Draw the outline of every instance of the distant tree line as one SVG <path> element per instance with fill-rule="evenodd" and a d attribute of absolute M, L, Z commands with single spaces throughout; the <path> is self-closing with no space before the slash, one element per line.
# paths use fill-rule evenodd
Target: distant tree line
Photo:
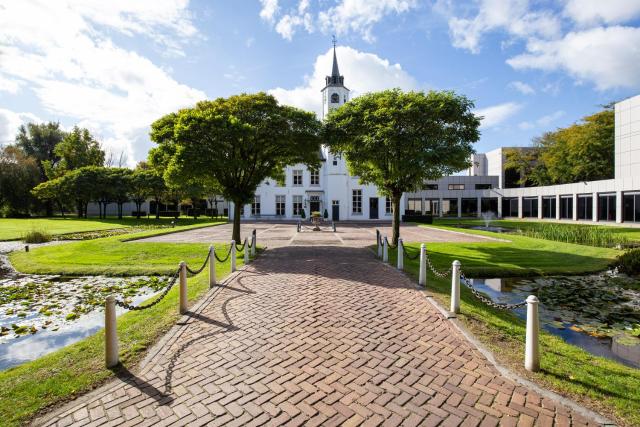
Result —
<path fill-rule="evenodd" d="M 535 186 L 561 184 L 574 182 L 610 179 L 614 177 L 614 134 L 615 120 L 612 105 L 607 105 L 604 110 L 595 114 L 583 117 L 581 121 L 570 126 L 545 133 L 533 141 L 533 145 L 524 150 L 516 149 L 509 150 L 506 154 L 505 173 L 516 172 L 515 186 Z"/>
<path fill-rule="evenodd" d="M 107 156 L 100 144 L 87 129 L 75 127 L 69 132 L 63 131 L 58 123 L 51 122 L 39 124 L 30 124 L 20 127 L 14 144 L 3 147 L 0 151 L 0 216 L 19 216 L 42 215 L 51 216 L 56 210 L 63 215 L 74 210 L 78 217 L 87 217 L 87 207 L 92 201 L 99 206 L 99 217 L 106 217 L 107 207 L 113 204 L 117 205 L 117 215 L 121 218 L 124 214 L 123 205 L 131 200 L 136 206 L 135 216 L 141 217 L 143 203 L 152 199 L 156 204 L 156 214 L 158 218 L 160 204 L 190 204 L 195 207 L 202 200 L 210 201 L 212 208 L 218 200 L 216 187 L 204 183 L 180 182 L 167 184 L 160 169 L 143 162 L 134 169 L 122 167 L 125 159 L 121 156 L 116 167 L 112 156 Z M 196 208 L 191 210 L 195 216 L 199 213 Z"/>

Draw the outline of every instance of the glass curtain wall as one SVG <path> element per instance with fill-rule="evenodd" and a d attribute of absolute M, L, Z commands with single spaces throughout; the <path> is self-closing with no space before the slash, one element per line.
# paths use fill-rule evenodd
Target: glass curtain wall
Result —
<path fill-rule="evenodd" d="M 573 196 L 561 196 L 560 201 L 560 219 L 573 219 Z"/>
<path fill-rule="evenodd" d="M 550 197 L 543 197 L 542 202 L 542 207 L 543 211 L 542 214 L 543 218 L 556 218 L 556 199 L 555 195 Z"/>
<path fill-rule="evenodd" d="M 593 220 L 593 198 L 591 194 L 586 195 L 578 195 L 577 206 L 577 216 L 578 220 Z"/>
<path fill-rule="evenodd" d="M 616 194 L 598 194 L 598 221 L 616 221 Z"/>
<path fill-rule="evenodd" d="M 456 198 L 452 198 L 448 199 L 443 199 L 442 204 L 442 214 L 443 216 L 452 217 L 457 217 L 458 215 L 458 199 Z"/>
<path fill-rule="evenodd" d="M 640 193 L 625 193 L 623 196 L 623 221 L 628 222 L 640 222 Z"/>
<path fill-rule="evenodd" d="M 477 198 L 462 198 L 461 201 L 461 215 L 465 217 L 477 217 L 478 207 Z"/>
<path fill-rule="evenodd" d="M 523 217 L 532 218 L 537 218 L 538 214 L 538 197 L 532 197 L 530 198 L 523 198 Z"/>

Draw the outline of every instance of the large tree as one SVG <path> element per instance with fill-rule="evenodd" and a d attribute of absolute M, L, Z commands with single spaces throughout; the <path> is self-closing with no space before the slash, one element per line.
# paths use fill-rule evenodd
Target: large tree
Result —
<path fill-rule="evenodd" d="M 393 217 L 393 244 L 397 244 L 399 236 L 400 210 L 400 199 L 403 193 L 419 189 L 425 180 L 431 180 L 460 171 L 469 166 L 469 157 L 473 152 L 472 143 L 478 140 L 480 120 L 472 111 L 474 104 L 467 98 L 449 91 L 403 92 L 399 88 L 360 96 L 330 113 L 325 125 L 326 139 L 333 153 L 344 153 L 351 174 L 359 177 L 362 184 L 375 184 L 383 195 L 391 198 Z"/>
<path fill-rule="evenodd" d="M 20 126 L 16 139 L 16 145 L 23 150 L 25 154 L 36 159 L 39 171 L 39 178 L 38 182 L 43 182 L 47 180 L 46 167 L 47 162 L 55 163 L 59 160 L 59 156 L 55 152 L 55 147 L 62 141 L 65 136 L 65 132 L 60 127 L 59 123 L 55 122 L 49 122 L 40 124 L 30 123 Z M 51 200 L 46 202 L 46 212 L 47 216 L 51 216 L 53 212 Z"/>
<path fill-rule="evenodd" d="M 100 144 L 91 134 L 87 129 L 76 127 L 70 132 L 65 134 L 64 138 L 54 147 L 55 160 L 47 160 L 43 161 L 44 168 L 48 178 L 55 178 L 61 176 L 66 172 L 86 166 L 103 166 L 105 161 L 105 153 L 102 149 Z"/>
<path fill-rule="evenodd" d="M 164 174 L 168 181 L 215 181 L 220 188 L 223 196 L 234 203 L 233 239 L 240 241 L 240 214 L 242 206 L 251 201 L 259 184 L 268 177 L 279 177 L 287 164 L 304 163 L 310 166 L 318 166 L 320 144 L 319 135 L 321 124 L 312 113 L 279 104 L 273 96 L 263 93 L 245 94 L 198 103 L 195 107 L 186 109 L 165 116 L 152 124 L 151 139 L 159 145 L 150 152 L 151 164 L 165 168 Z"/>
<path fill-rule="evenodd" d="M 29 215 L 34 201 L 29 191 L 39 182 L 39 174 L 38 163 L 34 158 L 26 155 L 23 150 L 15 146 L 6 146 L 0 150 L 0 215 L 3 211 L 10 216 L 16 216 Z"/>

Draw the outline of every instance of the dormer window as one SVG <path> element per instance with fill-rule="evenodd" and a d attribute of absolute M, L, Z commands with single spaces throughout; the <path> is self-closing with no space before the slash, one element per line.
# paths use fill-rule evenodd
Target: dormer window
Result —
<path fill-rule="evenodd" d="M 338 103 L 340 102 L 339 95 L 337 93 L 333 93 L 331 96 L 331 103 Z"/>

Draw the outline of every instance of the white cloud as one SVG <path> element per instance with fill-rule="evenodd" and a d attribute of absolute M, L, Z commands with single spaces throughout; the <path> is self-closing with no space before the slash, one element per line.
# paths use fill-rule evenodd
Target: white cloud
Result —
<path fill-rule="evenodd" d="M 109 37 L 112 32 L 149 37 L 160 43 L 169 51 L 176 51 L 195 31 L 189 20 L 186 0 L 151 0 L 132 2 L 71 1 L 63 2 L 3 2 L 0 17 L 0 45 L 2 49 L 1 71 L 6 75 L 26 81 L 44 109 L 49 113 L 92 124 L 95 131 L 100 133 L 123 151 L 137 154 L 129 157 L 132 162 L 145 157 L 150 144 L 147 136 L 149 125 L 163 114 L 194 103 L 206 97 L 204 93 L 177 82 L 167 71 L 135 52 L 118 47 Z"/>
<path fill-rule="evenodd" d="M 399 87 L 406 90 L 415 89 L 419 86 L 414 78 L 404 71 L 399 64 L 394 64 L 374 54 L 362 52 L 349 47 L 337 47 L 337 55 L 341 74 L 345 76 L 345 84 L 351 91 L 351 98 L 367 92 L 376 91 L 389 88 Z M 331 49 L 317 57 L 313 69 L 312 74 L 305 77 L 305 84 L 292 89 L 276 88 L 269 91 L 282 103 L 295 106 L 310 111 L 314 111 L 320 118 L 322 111 L 321 89 L 325 86 L 325 76 L 331 73 L 333 52 Z"/>
<path fill-rule="evenodd" d="M 529 84 L 519 81 L 514 81 L 510 83 L 509 84 L 509 88 L 510 87 L 525 95 L 530 95 L 535 93 L 535 90 Z"/>
<path fill-rule="evenodd" d="M 281 9 L 278 5 L 277 0 L 260 0 L 262 5 L 260 17 L 273 25 L 277 32 L 285 39 L 291 40 L 298 28 L 302 28 L 310 34 L 318 28 L 324 33 L 334 33 L 340 35 L 351 33 L 358 34 L 364 39 L 371 42 L 375 39 L 373 35 L 373 26 L 389 15 L 401 14 L 418 7 L 418 0 L 338 0 L 334 6 L 322 9 L 324 2 L 318 2 L 320 9 L 315 13 L 311 11 L 310 0 L 300 0 L 296 8 L 291 9 L 277 19 Z"/>
<path fill-rule="evenodd" d="M 31 122 L 38 123 L 42 121 L 36 116 L 30 113 L 23 112 L 19 113 L 6 109 L 0 108 L 0 146 L 13 143 L 19 127 L 24 124 Z"/>
<path fill-rule="evenodd" d="M 485 33 L 501 30 L 506 32 L 509 36 L 519 38 L 527 38 L 533 36 L 549 38 L 560 35 L 561 24 L 560 19 L 549 11 L 532 12 L 529 9 L 527 0 L 481 0 L 478 4 L 478 8 L 474 16 L 462 18 L 451 15 L 448 21 L 450 31 L 454 47 L 466 49 L 474 53 L 480 53 L 481 40 Z M 452 13 L 450 8 L 439 8 L 447 13 Z"/>
<path fill-rule="evenodd" d="M 514 115 L 522 108 L 522 105 L 514 102 L 507 102 L 502 104 L 474 110 L 475 115 L 483 117 L 480 127 L 486 129 L 495 127 L 501 124 Z"/>
<path fill-rule="evenodd" d="M 518 124 L 518 127 L 523 130 L 528 130 L 532 129 L 536 127 L 548 127 L 552 123 L 556 121 L 565 115 L 565 111 L 559 110 L 549 114 L 541 117 L 534 122 L 524 121 Z"/>
<path fill-rule="evenodd" d="M 640 17 L 640 1 L 634 0 L 569 0 L 566 5 L 564 10 L 564 14 L 582 26 L 606 24 L 619 24 L 624 22 L 628 22 L 636 18 Z"/>
<path fill-rule="evenodd" d="M 16 94 L 20 90 L 20 86 L 24 83 L 21 80 L 8 78 L 0 74 L 0 92 L 4 92 L 12 94 Z"/>
<path fill-rule="evenodd" d="M 278 4 L 278 0 L 260 0 L 262 7 L 260 11 L 260 17 L 265 20 L 269 22 L 273 22 L 276 14 L 278 13 L 279 8 Z"/>
<path fill-rule="evenodd" d="M 636 28 L 615 26 L 607 28 L 594 28 L 589 30 L 569 33 L 562 39 L 551 41 L 532 40 L 527 45 L 527 52 L 508 59 L 507 63 L 516 69 L 538 69 L 547 71 L 562 70 L 573 76 L 579 82 L 593 82 L 599 90 L 621 87 L 640 88 L 640 28 Z"/>

